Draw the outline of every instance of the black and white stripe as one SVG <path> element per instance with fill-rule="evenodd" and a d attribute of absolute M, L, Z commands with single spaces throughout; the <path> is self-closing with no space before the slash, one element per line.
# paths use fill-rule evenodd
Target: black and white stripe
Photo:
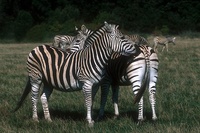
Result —
<path fill-rule="evenodd" d="M 72 41 L 73 41 L 74 37 L 75 36 L 63 35 L 56 35 L 54 38 L 53 46 L 63 49 L 64 49 L 68 48 L 66 47 L 69 46 Z"/>
<path fill-rule="evenodd" d="M 93 32 L 94 31 L 87 29 L 88 28 L 84 25 L 82 25 L 80 30 L 79 30 L 77 35 L 75 36 L 73 40 L 70 44 L 69 49 L 66 49 L 71 52 L 75 52 L 81 49 L 83 49 L 85 41 L 89 35 L 90 36 Z"/>
<path fill-rule="evenodd" d="M 131 35 L 125 35 L 126 38 L 132 40 L 134 42 L 135 42 L 136 45 L 149 45 L 149 43 L 146 38 L 143 37 L 139 35 L 135 34 Z"/>
<path fill-rule="evenodd" d="M 139 47 L 140 51 L 137 55 L 135 54 L 134 54 L 130 56 L 124 56 L 118 53 L 112 53 L 111 58 L 108 63 L 108 67 L 106 67 L 106 76 L 103 81 L 101 86 L 102 88 L 101 101 L 101 105 L 99 114 L 99 118 L 103 117 L 104 113 L 104 109 L 107 99 L 108 92 L 111 85 L 113 92 L 113 100 L 115 112 L 116 117 L 117 116 L 119 115 L 118 104 L 118 94 L 119 86 L 123 86 L 132 85 L 132 87 L 134 94 L 137 94 L 140 89 L 140 88 L 147 87 L 148 87 L 149 93 L 149 99 L 151 104 L 152 110 L 152 119 L 156 121 L 157 117 L 155 111 L 155 102 L 156 85 L 158 74 L 158 59 L 157 55 L 151 47 L 144 45 L 140 45 Z M 143 115 L 143 97 L 142 97 L 138 105 L 139 105 L 139 111 L 138 120 L 140 121 L 144 120 Z M 74 50 L 78 50 L 82 48 L 84 43 L 84 38 L 88 37 L 83 35 L 85 37 L 78 37 L 76 38 L 78 43 L 74 44 L 76 45 L 80 45 L 80 47 L 76 47 L 76 49 Z M 149 74 L 149 77 L 147 85 L 145 86 L 142 84 L 144 77 L 145 79 L 145 74 Z"/>
<path fill-rule="evenodd" d="M 109 24 L 105 22 L 105 25 L 100 28 L 94 32 L 86 39 L 85 44 L 88 44 L 88 47 L 73 53 L 68 53 L 60 49 L 51 46 L 45 45 L 39 46 L 33 49 L 29 54 L 27 62 L 28 74 L 28 80 L 27 85 L 21 98 L 15 110 L 15 111 L 19 109 L 29 92 L 31 91 L 32 93 L 31 97 L 33 106 L 33 119 L 38 122 L 37 107 L 37 103 L 38 99 L 39 89 L 42 83 L 44 84 L 43 92 L 42 93 L 41 98 L 45 119 L 51 121 L 48 105 L 47 101 L 52 92 L 53 88 L 63 91 L 74 91 L 82 89 L 85 96 L 85 101 L 87 109 L 87 120 L 91 126 L 94 123 L 91 116 L 92 102 L 92 86 L 99 83 L 102 79 L 105 74 L 105 68 L 108 61 L 111 55 L 114 51 L 119 52 L 125 54 L 130 54 L 135 52 L 134 48 L 130 41 L 124 38 L 123 34 L 118 30 L 118 26 Z"/>
<path fill-rule="evenodd" d="M 101 105 L 99 115 L 99 119 L 100 117 L 101 119 L 104 114 L 104 109 L 106 102 L 107 97 L 110 86 L 111 86 L 113 92 L 112 97 L 114 105 L 115 112 L 115 116 L 119 116 L 118 103 L 118 96 L 119 86 L 125 86 L 132 85 L 132 89 L 134 94 L 137 94 L 140 89 L 144 87 L 148 87 L 149 94 L 149 98 L 152 109 L 152 119 L 156 121 L 157 117 L 155 111 L 155 102 L 156 84 L 158 76 L 158 59 L 157 55 L 151 47 L 144 45 L 139 46 L 139 47 L 141 51 L 138 55 L 132 55 L 127 57 L 123 56 L 118 53 L 116 53 L 111 56 L 111 60 L 109 60 L 107 71 L 107 75 L 102 85 L 102 94 Z M 138 109 L 139 113 L 138 116 L 138 120 L 139 122 L 144 120 L 143 115 L 143 96 L 139 101 L 138 105 Z M 142 85 L 145 74 L 149 74 L 147 81 L 147 85 L 143 84 Z"/>

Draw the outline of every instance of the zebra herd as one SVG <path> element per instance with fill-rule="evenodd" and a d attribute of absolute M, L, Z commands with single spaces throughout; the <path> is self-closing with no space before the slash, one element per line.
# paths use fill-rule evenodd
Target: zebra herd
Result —
<path fill-rule="evenodd" d="M 38 97 L 41 85 L 43 84 L 43 89 L 41 99 L 45 119 L 52 122 L 50 115 L 48 105 L 48 100 L 54 88 L 58 90 L 68 92 L 73 91 L 82 90 L 85 97 L 85 101 L 87 112 L 87 119 L 89 126 L 93 126 L 94 122 L 92 118 L 92 106 L 95 95 L 100 85 L 101 89 L 101 101 L 99 114 L 98 118 L 101 119 L 104 114 L 104 110 L 110 86 L 111 86 L 113 95 L 112 96 L 115 112 L 115 116 L 119 116 L 118 101 L 119 86 L 126 86 L 131 85 L 135 96 L 134 103 L 138 103 L 138 122 L 144 121 L 143 114 L 143 94 L 146 88 L 148 88 L 150 102 L 152 110 L 152 119 L 156 120 L 157 118 L 155 110 L 155 102 L 156 84 L 158 76 L 158 57 L 155 51 L 157 46 L 153 49 L 148 45 L 149 43 L 145 38 L 138 35 L 123 35 L 117 25 L 104 22 L 104 25 L 95 31 L 88 30 L 84 24 L 79 31 L 76 27 L 75 30 L 79 33 L 75 36 L 69 36 L 65 35 L 59 36 L 55 36 L 53 46 L 45 45 L 38 46 L 29 53 L 27 61 L 28 77 L 27 84 L 15 110 L 16 111 L 20 108 L 27 95 L 31 92 L 33 120 L 38 121 L 37 108 Z M 168 40 L 161 42 L 157 38 L 157 44 L 161 43 L 166 45 Z M 68 48 L 66 48 L 66 44 L 69 44 Z"/>

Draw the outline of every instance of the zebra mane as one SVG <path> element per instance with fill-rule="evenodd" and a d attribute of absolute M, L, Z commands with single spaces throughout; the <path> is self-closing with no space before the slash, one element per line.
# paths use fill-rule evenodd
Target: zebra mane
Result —
<path fill-rule="evenodd" d="M 95 36 L 99 36 L 99 34 L 100 36 L 99 31 L 103 31 L 103 33 L 106 33 L 106 30 L 105 25 L 102 25 L 101 27 L 92 32 L 93 33 L 89 35 L 86 39 L 84 44 L 84 48 L 85 48 L 91 45 L 92 43 L 93 41 L 94 43 L 95 37 Z"/>

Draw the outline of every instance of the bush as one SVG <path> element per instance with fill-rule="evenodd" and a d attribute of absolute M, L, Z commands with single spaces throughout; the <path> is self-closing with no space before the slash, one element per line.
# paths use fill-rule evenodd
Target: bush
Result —
<path fill-rule="evenodd" d="M 103 11 L 104 12 L 99 13 L 99 14 L 93 21 L 94 23 L 99 24 L 103 24 L 104 21 L 111 22 L 115 21 L 115 18 L 113 14 Z"/>
<path fill-rule="evenodd" d="M 33 23 L 33 19 L 29 12 L 24 11 L 20 11 L 18 14 L 18 15 L 14 23 L 15 27 L 14 25 L 14 33 L 16 41 L 20 41 L 23 40 L 27 32 L 31 27 Z"/>
<path fill-rule="evenodd" d="M 163 25 L 161 29 L 162 34 L 165 35 L 169 34 L 169 29 L 167 25 Z"/>
<path fill-rule="evenodd" d="M 39 24 L 41 25 L 36 25 L 29 30 L 26 35 L 26 41 L 33 42 L 40 42 L 44 41 L 44 40 L 48 33 L 48 26 L 45 24 Z"/>

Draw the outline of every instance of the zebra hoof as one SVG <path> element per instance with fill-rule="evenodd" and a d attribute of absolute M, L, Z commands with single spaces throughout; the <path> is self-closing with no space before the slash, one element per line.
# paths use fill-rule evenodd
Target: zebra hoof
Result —
<path fill-rule="evenodd" d="M 94 122 L 93 119 L 90 123 L 89 121 L 89 126 L 91 129 L 94 125 Z"/>
<path fill-rule="evenodd" d="M 98 122 L 102 121 L 104 118 L 104 116 L 98 116 L 95 121 Z"/>
<path fill-rule="evenodd" d="M 47 118 L 49 119 L 45 119 L 50 123 L 52 122 L 51 118 Z"/>
<path fill-rule="evenodd" d="M 33 118 L 33 121 L 37 123 L 39 123 L 39 122 L 38 118 Z"/>
<path fill-rule="evenodd" d="M 117 119 L 119 118 L 119 115 L 113 115 L 115 116 L 112 118 Z"/>
<path fill-rule="evenodd" d="M 144 121 L 144 119 L 140 120 L 138 120 L 137 125 L 137 126 L 142 125 L 142 124 Z"/>

